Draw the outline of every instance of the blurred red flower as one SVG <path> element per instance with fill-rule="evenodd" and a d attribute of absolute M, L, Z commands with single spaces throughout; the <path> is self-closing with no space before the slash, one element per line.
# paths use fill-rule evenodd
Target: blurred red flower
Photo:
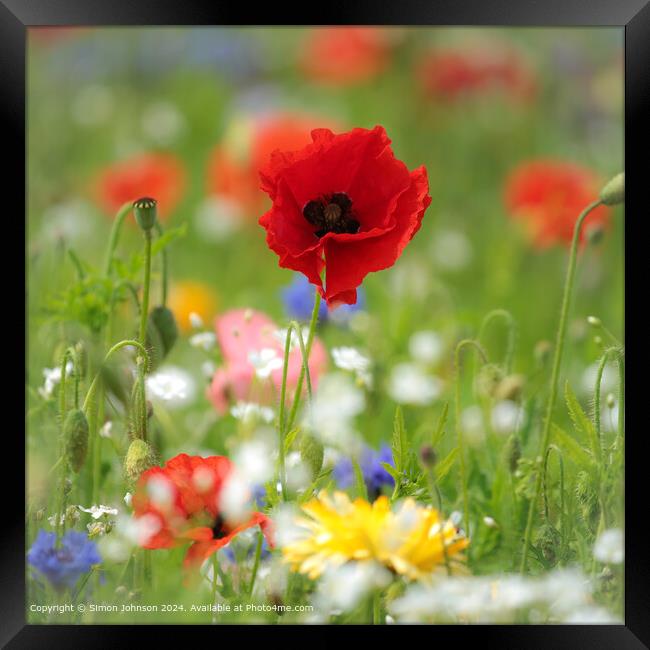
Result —
<path fill-rule="evenodd" d="M 535 97 L 537 86 L 535 76 L 520 54 L 510 49 L 493 45 L 479 48 L 455 49 L 437 49 L 424 56 L 420 64 L 418 72 L 421 84 L 426 94 L 449 101 L 456 101 L 464 97 L 492 92 L 500 92 L 515 100 L 527 102 Z"/>
<path fill-rule="evenodd" d="M 310 30 L 302 45 L 302 54 L 299 64 L 305 75 L 315 81 L 337 85 L 346 85 L 371 79 L 384 70 L 388 62 L 391 43 L 390 33 L 385 29 L 370 27 L 327 27 Z"/>
<path fill-rule="evenodd" d="M 285 151 L 301 149 L 311 142 L 311 130 L 324 124 L 334 127 L 329 121 L 299 113 L 281 112 L 244 120 L 233 124 L 223 143 L 219 144 L 213 151 L 208 166 L 207 181 L 208 193 L 234 202 L 239 210 L 246 214 L 254 214 L 259 209 L 265 197 L 259 186 L 259 169 L 266 164 L 272 152 L 277 149 Z"/>
<path fill-rule="evenodd" d="M 279 335 L 279 328 L 270 318 L 261 312 L 248 309 L 236 309 L 225 313 L 215 320 L 215 328 L 219 345 L 224 363 L 214 374 L 208 393 L 209 397 L 217 411 L 224 414 L 233 402 L 240 401 L 268 404 L 280 393 L 283 372 L 282 363 L 284 352 L 285 338 Z M 315 338 L 312 345 L 309 361 L 310 378 L 314 387 L 318 385 L 318 378 L 326 370 L 327 358 L 325 348 L 319 339 Z M 289 395 L 296 389 L 302 365 L 302 355 L 298 344 L 290 351 L 287 375 L 287 383 Z M 264 350 L 269 358 L 268 381 L 256 379 L 256 369 L 249 356 Z"/>
<path fill-rule="evenodd" d="M 219 456 L 204 457 L 181 454 L 169 460 L 163 467 L 154 467 L 142 473 L 132 500 L 135 518 L 141 523 L 146 534 L 141 540 L 141 546 L 148 549 L 169 548 L 191 542 L 184 561 L 185 566 L 190 567 L 199 564 L 213 553 L 225 546 L 238 534 L 244 530 L 259 525 L 269 544 L 273 546 L 270 520 L 260 512 L 250 512 L 245 519 L 238 521 L 228 521 L 221 511 L 220 500 L 222 491 L 233 471 L 233 465 L 227 457 Z"/>
<path fill-rule="evenodd" d="M 143 196 L 149 196 L 157 199 L 159 217 L 164 218 L 173 212 L 181 197 L 185 186 L 185 170 L 180 160 L 171 154 L 159 153 L 145 153 L 114 164 L 103 170 L 96 180 L 98 198 L 103 209 L 112 216 L 125 202 L 133 201 Z"/>
<path fill-rule="evenodd" d="M 410 172 L 404 163 L 396 159 L 384 128 L 378 125 L 372 130 L 357 128 L 337 136 L 328 129 L 317 129 L 312 132 L 313 143 L 296 152 L 275 152 L 266 168 L 261 171 L 262 187 L 273 200 L 272 208 L 261 217 L 259 222 L 267 231 L 267 245 L 280 256 L 279 266 L 302 272 L 319 290 L 329 304 L 340 302 L 350 304 L 356 303 L 356 289 L 368 273 L 391 267 L 420 227 L 424 213 L 430 202 L 426 169 L 422 166 Z M 326 273 L 325 287 L 320 277 L 324 268 Z"/>
<path fill-rule="evenodd" d="M 511 217 L 524 222 L 535 246 L 545 248 L 557 243 L 571 244 L 575 223 L 581 211 L 590 203 L 598 198 L 602 181 L 593 171 L 575 164 L 561 161 L 545 160 L 536 160 L 520 164 L 508 177 L 505 184 L 505 204 Z M 581 233 L 581 241 L 584 241 L 586 230 L 596 225 L 607 226 L 611 210 L 604 206 L 596 209 L 588 216 Z"/>

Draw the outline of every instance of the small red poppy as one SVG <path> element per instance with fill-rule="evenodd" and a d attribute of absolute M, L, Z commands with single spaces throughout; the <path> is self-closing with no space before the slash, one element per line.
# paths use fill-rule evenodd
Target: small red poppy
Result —
<path fill-rule="evenodd" d="M 144 196 L 155 197 L 158 203 L 158 213 L 163 219 L 173 212 L 182 195 L 185 184 L 185 172 L 182 163 L 174 155 L 161 153 L 146 153 L 114 164 L 103 170 L 97 179 L 97 192 L 100 203 L 105 211 L 112 216 L 123 204 Z"/>
<path fill-rule="evenodd" d="M 232 130 L 236 136 L 230 135 L 212 151 L 207 172 L 207 188 L 209 193 L 235 202 L 247 214 L 262 210 L 266 198 L 259 188 L 259 170 L 268 160 L 271 153 L 277 149 L 284 150 L 295 150 L 305 146 L 311 142 L 310 132 L 318 125 L 323 125 L 323 120 L 309 115 L 296 112 L 278 112 L 264 115 L 233 124 Z"/>
<path fill-rule="evenodd" d="M 279 257 L 280 266 L 301 272 L 315 285 L 329 304 L 340 302 L 350 304 L 356 303 L 356 289 L 368 273 L 391 267 L 420 227 L 424 213 L 430 202 L 426 169 L 422 166 L 410 172 L 404 163 L 395 158 L 389 139 L 383 127 L 377 126 L 371 130 L 359 128 L 337 135 L 328 129 L 312 130 L 312 143 L 297 152 L 273 152 L 268 165 L 260 172 L 263 190 L 268 193 L 273 202 L 272 208 L 261 217 L 259 222 L 267 231 L 266 243 Z M 326 273 L 325 287 L 320 276 L 324 268 Z"/>
<path fill-rule="evenodd" d="M 496 46 L 462 49 L 437 49 L 424 56 L 420 63 L 418 71 L 422 87 L 426 94 L 452 102 L 471 95 L 481 95 L 497 92 L 517 101 L 528 101 L 534 98 L 537 86 L 534 74 L 519 54 L 512 49 Z"/>
<path fill-rule="evenodd" d="M 315 81 L 335 85 L 347 85 L 371 79 L 381 72 L 387 66 L 390 47 L 390 35 L 386 30 L 370 27 L 328 27 L 310 30 L 303 44 L 300 64 L 305 74 Z"/>
<path fill-rule="evenodd" d="M 511 217 L 524 222 L 534 245 L 539 248 L 546 248 L 557 243 L 571 244 L 575 223 L 581 211 L 590 203 L 597 199 L 602 182 L 593 171 L 575 164 L 561 161 L 545 160 L 539 160 L 523 163 L 514 170 L 505 181 L 505 204 Z M 581 241 L 584 241 L 586 230 L 596 225 L 607 226 L 611 210 L 603 206 L 591 211 L 581 232 Z"/>
<path fill-rule="evenodd" d="M 154 467 L 144 472 L 140 477 L 132 502 L 136 519 L 147 518 L 148 533 L 141 542 L 142 547 L 149 549 L 169 548 L 191 542 L 183 564 L 188 567 L 199 564 L 213 553 L 225 546 L 239 533 L 258 524 L 272 548 L 271 522 L 263 513 L 253 512 L 243 521 L 228 521 L 220 511 L 220 499 L 222 490 L 233 470 L 233 465 L 228 458 L 221 456 L 204 457 L 181 454 L 167 461 L 164 467 Z"/>

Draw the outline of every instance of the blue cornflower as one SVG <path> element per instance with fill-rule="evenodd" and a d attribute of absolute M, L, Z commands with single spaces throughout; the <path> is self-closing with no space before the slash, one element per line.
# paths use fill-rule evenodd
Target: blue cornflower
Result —
<path fill-rule="evenodd" d="M 85 533 L 69 531 L 62 538 L 60 547 L 56 549 L 56 534 L 40 530 L 34 542 L 27 555 L 28 563 L 44 575 L 57 590 L 66 587 L 73 588 L 81 575 L 89 571 L 93 565 L 101 563 L 101 557 L 94 542 L 89 540 Z"/>
<path fill-rule="evenodd" d="M 282 296 L 286 312 L 290 318 L 305 322 L 310 320 L 313 307 L 316 289 L 303 274 L 295 274 L 292 283 L 283 289 Z M 353 313 L 364 308 L 365 304 L 365 297 L 363 291 L 360 287 L 357 291 L 357 303 L 353 305 L 344 304 L 329 310 L 325 302 L 321 302 L 319 313 L 319 322 L 330 320 L 338 324 L 346 324 Z"/>
<path fill-rule="evenodd" d="M 394 480 L 382 465 L 383 462 L 393 465 L 391 448 L 387 445 L 382 445 L 379 451 L 364 446 L 359 458 L 359 464 L 370 500 L 374 501 L 381 493 L 381 489 L 383 485 L 394 487 Z M 334 468 L 333 473 L 338 485 L 343 488 L 348 487 L 354 483 L 354 472 L 351 458 L 342 458 Z"/>
<path fill-rule="evenodd" d="M 232 543 L 222 548 L 222 551 L 224 555 L 231 563 L 236 564 L 236 558 L 235 553 L 231 546 Z M 271 551 L 265 538 L 263 537 L 260 558 L 263 560 L 271 556 Z M 253 558 L 256 550 L 257 540 L 249 547 L 245 557 L 249 559 Z"/>

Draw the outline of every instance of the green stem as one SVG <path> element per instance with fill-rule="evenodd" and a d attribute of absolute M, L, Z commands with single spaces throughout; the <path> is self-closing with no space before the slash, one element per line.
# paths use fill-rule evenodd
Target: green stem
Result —
<path fill-rule="evenodd" d="M 252 596 L 255 582 L 260 562 L 262 546 L 263 542 L 263 533 L 259 532 L 255 552 L 254 564 L 253 565 L 251 580 L 248 591 L 249 596 Z"/>
<path fill-rule="evenodd" d="M 512 365 L 516 343 L 516 324 L 511 313 L 504 309 L 495 309 L 488 313 L 482 322 L 477 339 L 482 342 L 488 326 L 494 319 L 501 318 L 506 322 L 508 333 L 508 340 L 504 360 L 504 368 L 508 373 L 512 370 Z"/>
<path fill-rule="evenodd" d="M 373 624 L 377 625 L 381 624 L 381 594 L 378 588 L 373 595 Z"/>
<path fill-rule="evenodd" d="M 285 444 L 286 431 L 285 418 L 285 411 L 289 355 L 291 344 L 292 325 L 289 325 L 287 332 L 285 344 L 283 366 L 283 373 L 281 389 L 279 413 L 279 477 L 283 500 L 287 501 L 286 484 Z"/>
<path fill-rule="evenodd" d="M 118 241 L 123 222 L 131 211 L 133 206 L 131 202 L 127 202 L 118 211 L 112 225 L 104 267 L 104 273 L 107 277 L 111 274 L 113 257 Z"/>
<path fill-rule="evenodd" d="M 112 346 L 105 356 L 102 365 L 104 365 L 114 353 L 126 347 L 131 346 L 138 348 L 140 352 L 145 358 L 145 363 L 148 364 L 149 356 L 145 348 L 139 341 L 132 339 L 125 339 Z M 101 375 L 101 366 L 99 370 L 96 374 L 88 390 L 82 406 L 82 410 L 87 413 L 92 403 L 93 403 Z"/>
<path fill-rule="evenodd" d="M 166 306 L 167 302 L 168 288 L 168 262 L 167 249 L 163 248 L 161 252 L 162 279 L 161 300 L 162 306 Z M 162 237 L 163 233 L 162 227 L 158 221 L 156 221 L 155 227 L 159 237 Z"/>
<path fill-rule="evenodd" d="M 149 302 L 151 267 L 151 256 L 152 238 L 150 230 L 144 230 L 145 243 L 144 254 L 145 261 L 144 268 L 144 277 L 143 294 L 140 317 L 140 324 L 138 340 L 144 345 L 146 341 L 146 330 L 149 306 Z"/>
<path fill-rule="evenodd" d="M 59 457 L 63 459 L 60 472 L 59 483 L 58 505 L 55 516 L 56 518 L 55 526 L 56 536 L 56 547 L 59 548 L 62 535 L 65 531 L 65 524 L 62 520 L 65 508 L 65 482 L 67 471 L 67 462 L 64 457 L 65 453 L 64 425 L 66 413 L 66 368 L 68 360 L 70 356 L 71 349 L 67 348 L 63 355 L 61 365 L 61 375 L 59 387 L 59 412 L 60 428 Z M 77 367 L 74 372 L 78 372 Z"/>
<path fill-rule="evenodd" d="M 598 459 L 600 462 L 601 450 L 601 385 L 605 367 L 610 357 L 619 352 L 617 348 L 608 348 L 602 356 L 598 366 L 594 394 L 594 416 L 596 439 L 598 445 L 598 449 L 593 451 L 598 451 Z"/>
<path fill-rule="evenodd" d="M 315 300 L 310 322 L 306 347 L 306 356 L 308 361 L 310 355 L 314 337 L 322 298 L 318 290 L 315 294 Z M 287 431 L 291 430 L 294 423 L 301 397 L 303 383 L 305 376 L 305 369 L 309 365 L 303 362 L 296 389 L 287 427 Z"/>
<path fill-rule="evenodd" d="M 285 341 L 282 382 L 280 396 L 279 419 L 279 468 L 281 489 L 283 500 L 287 501 L 286 482 L 285 440 L 295 421 L 301 398 L 303 383 L 306 378 L 308 397 L 310 404 L 312 399 L 312 389 L 308 363 L 310 355 L 321 302 L 321 295 L 316 291 L 314 304 L 309 329 L 307 343 L 303 342 L 301 326 L 293 320 L 289 325 Z M 286 422 L 286 402 L 288 367 L 292 333 L 295 329 L 301 349 L 302 361 L 301 369 L 295 392 L 291 410 Z"/>
<path fill-rule="evenodd" d="M 574 282 L 578 248 L 582 225 L 589 213 L 600 205 L 602 201 L 598 200 L 588 205 L 579 216 L 575 224 L 564 288 L 564 292 L 556 339 L 549 395 L 538 457 L 543 457 L 549 444 L 552 416 L 557 398 L 560 369 L 565 342 L 568 319 Z M 530 546 L 535 508 L 538 502 L 541 490 L 542 472 L 537 471 L 534 495 L 529 505 L 520 569 L 520 573 L 524 574 L 527 568 L 528 550 Z"/>
<path fill-rule="evenodd" d="M 480 356 L 483 363 L 487 363 L 487 357 L 484 350 L 478 342 L 472 339 L 464 339 L 457 344 L 455 351 L 455 370 L 456 374 L 455 389 L 455 418 L 458 442 L 463 500 L 464 523 L 467 528 L 467 535 L 470 536 L 469 513 L 468 480 L 466 465 L 464 438 L 462 430 L 460 409 L 461 401 L 460 361 L 461 353 L 465 347 L 474 347 Z"/>

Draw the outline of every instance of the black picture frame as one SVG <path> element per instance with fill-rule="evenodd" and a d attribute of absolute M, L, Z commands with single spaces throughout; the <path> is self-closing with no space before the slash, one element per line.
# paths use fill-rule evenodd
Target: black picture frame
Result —
<path fill-rule="evenodd" d="M 276 24 L 281 25 L 364 24 L 514 26 L 619 26 L 625 32 L 625 105 L 626 245 L 625 256 L 626 338 L 632 342 L 634 354 L 627 357 L 629 432 L 626 448 L 625 624 L 589 626 L 438 626 L 435 631 L 419 630 L 429 637 L 427 643 L 463 643 L 469 639 L 504 648 L 579 648 L 628 649 L 650 647 L 650 564 L 644 530 L 649 454 L 648 436 L 640 408 L 644 361 L 636 350 L 642 350 L 646 316 L 633 313 L 644 306 L 647 289 L 643 283 L 648 268 L 639 264 L 648 248 L 641 227 L 648 214 L 647 186 L 650 108 L 650 0 L 411 0 L 321 4 L 284 11 L 275 3 L 255 8 L 209 0 L 6 0 L 0 0 L 0 78 L 4 160 L 10 176 L 2 189 L 4 249 L 17 248 L 18 233 L 26 234 L 21 216 L 26 210 L 25 176 L 26 108 L 25 85 L 26 29 L 31 26 L 92 25 L 206 25 Z M 224 634 L 244 641 L 241 629 L 221 627 L 163 626 L 163 630 L 150 626 L 32 626 L 25 623 L 25 512 L 19 479 L 4 478 L 3 528 L 0 540 L 0 643 L 6 648 L 63 647 L 134 647 L 176 634 L 204 636 L 206 641 L 224 643 Z M 245 642 L 286 643 L 285 635 L 297 631 L 309 645 L 329 643 L 334 633 L 379 634 L 389 642 L 399 643 L 405 634 L 416 631 L 403 626 L 339 628 L 319 626 L 265 628 L 252 626 L 246 632 Z M 4 425 L 2 446 L 5 472 L 11 466 L 24 467 L 24 445 L 18 427 Z M 5 275 L 15 292 L 17 302 L 26 298 L 15 278 L 16 264 L 6 252 L 2 257 Z M 11 341 L 19 341 L 26 334 L 15 309 L 8 309 L 4 320 L 15 326 Z M 9 347 L 19 356 L 26 350 L 12 343 Z M 16 403 L 20 403 L 20 381 L 16 381 Z"/>

